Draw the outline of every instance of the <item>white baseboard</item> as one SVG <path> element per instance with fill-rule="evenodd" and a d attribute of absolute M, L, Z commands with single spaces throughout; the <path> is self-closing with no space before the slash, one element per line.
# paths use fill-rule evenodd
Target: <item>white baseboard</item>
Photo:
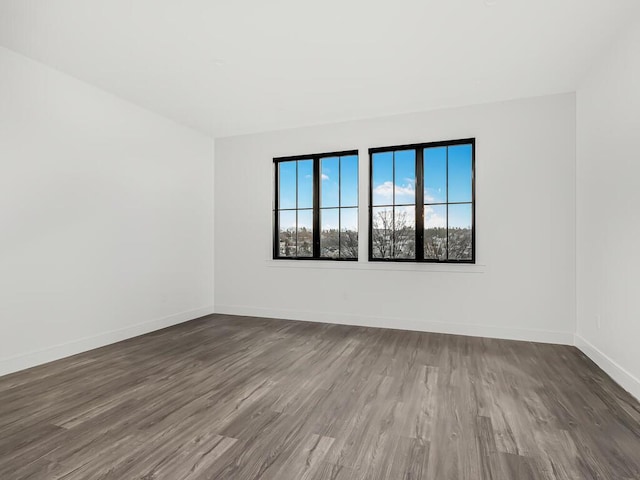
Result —
<path fill-rule="evenodd" d="M 397 329 L 525 341 L 569 345 L 575 345 L 635 398 L 640 399 L 640 380 L 581 336 L 565 332 L 548 331 L 492 326 L 487 326 L 429 321 L 422 319 L 414 319 L 368 316 L 353 314 L 260 308 L 234 305 L 217 305 L 214 307 L 208 306 L 133 325 L 122 329 L 114 330 L 12 357 L 0 359 L 0 376 L 15 372 L 97 348 L 201 317 L 215 313 L 296 320 L 369 327 Z"/>
<path fill-rule="evenodd" d="M 424 319 L 415 319 L 369 316 L 328 312 L 319 312 L 262 308 L 234 305 L 215 305 L 215 312 L 221 314 L 239 315 L 307 321 L 369 327 L 399 329 L 406 330 L 493 338 L 568 345 L 573 345 L 573 333 L 494 326 L 488 326 L 432 321 Z"/>
<path fill-rule="evenodd" d="M 47 348 L 11 357 L 0 359 L 0 376 L 15 372 L 63 358 L 124 340 L 211 314 L 214 310 L 212 306 L 208 306 L 175 314 L 165 317 L 132 325 L 124 328 L 101 333 L 97 335 L 83 338 L 62 344 L 54 345 Z"/>
<path fill-rule="evenodd" d="M 588 341 L 578 334 L 575 334 L 575 346 L 579 349 L 623 388 L 633 395 L 636 399 L 640 400 L 640 380 Z"/>

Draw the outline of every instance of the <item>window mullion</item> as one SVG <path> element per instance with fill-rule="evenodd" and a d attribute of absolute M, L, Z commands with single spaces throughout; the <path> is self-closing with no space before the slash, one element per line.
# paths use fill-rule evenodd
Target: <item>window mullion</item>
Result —
<path fill-rule="evenodd" d="M 445 232 L 446 238 L 445 236 L 446 242 L 445 241 L 446 248 L 446 260 L 449 261 L 449 145 L 446 148 L 446 182 L 446 228 Z"/>
<path fill-rule="evenodd" d="M 274 163 L 275 167 L 275 188 L 274 211 L 274 218 L 273 251 L 273 258 L 279 257 L 280 249 L 280 236 L 279 213 L 279 184 L 280 180 L 279 163 Z"/>
<path fill-rule="evenodd" d="M 415 170 L 416 174 L 416 183 L 415 187 L 416 195 L 415 218 L 415 250 L 416 260 L 421 261 L 424 259 L 424 194 L 423 149 L 419 147 L 416 151 L 416 166 Z"/>
<path fill-rule="evenodd" d="M 341 200 L 341 179 L 342 181 L 341 174 L 342 173 L 341 166 L 341 157 L 338 157 L 338 258 L 341 258 L 341 205 L 342 207 Z"/>
<path fill-rule="evenodd" d="M 320 214 L 319 210 L 320 202 L 320 162 L 319 157 L 313 157 L 313 252 L 312 254 L 313 258 L 320 258 Z"/>
<path fill-rule="evenodd" d="M 475 217 L 476 195 L 475 183 L 476 179 L 475 178 L 475 141 L 472 146 L 472 162 L 471 169 L 472 191 L 472 205 L 471 203 L 472 215 L 471 229 L 472 239 L 472 257 L 471 261 L 475 264 L 476 260 L 476 248 Z"/>
<path fill-rule="evenodd" d="M 373 261 L 373 220 L 374 222 L 373 213 L 373 154 L 369 151 L 368 167 L 369 165 L 368 172 L 369 181 L 368 190 L 368 206 L 367 204 L 368 212 L 368 239 L 367 243 L 368 255 L 368 261 Z"/>

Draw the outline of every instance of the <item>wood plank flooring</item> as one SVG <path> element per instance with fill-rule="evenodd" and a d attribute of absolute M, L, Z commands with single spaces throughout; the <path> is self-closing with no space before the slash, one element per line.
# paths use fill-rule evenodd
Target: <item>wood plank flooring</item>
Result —
<path fill-rule="evenodd" d="M 640 479 L 640 405 L 575 348 L 571 347 L 434 334 L 219 315 L 215 315 L 0 378 L 0 480 L 46 479 L 189 480 L 201 479 L 338 480 L 493 480 Z"/>

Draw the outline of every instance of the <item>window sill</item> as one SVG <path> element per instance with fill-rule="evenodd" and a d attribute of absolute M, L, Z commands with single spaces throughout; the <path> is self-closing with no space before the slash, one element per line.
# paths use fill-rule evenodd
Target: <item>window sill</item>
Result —
<path fill-rule="evenodd" d="M 345 270 L 397 271 L 404 271 L 424 273 L 458 273 L 471 274 L 485 273 L 488 268 L 485 264 L 424 263 L 398 262 L 337 261 L 325 260 L 308 260 L 302 261 L 298 260 L 272 259 L 266 260 L 266 266 L 270 268 L 287 268 Z"/>

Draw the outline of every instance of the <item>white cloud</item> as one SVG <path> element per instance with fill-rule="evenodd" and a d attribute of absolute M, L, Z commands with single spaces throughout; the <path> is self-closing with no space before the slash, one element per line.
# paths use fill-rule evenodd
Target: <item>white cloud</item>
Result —
<path fill-rule="evenodd" d="M 414 186 L 410 183 L 408 183 L 404 186 L 400 185 L 396 185 L 395 190 L 396 196 L 409 200 L 405 203 L 411 203 L 415 201 L 415 191 Z M 373 191 L 374 195 L 387 199 L 391 200 L 393 197 L 394 189 L 393 182 L 387 181 L 382 184 L 377 186 Z"/>
<path fill-rule="evenodd" d="M 329 176 L 323 173 L 321 176 L 322 180 L 329 180 Z M 303 178 L 310 179 L 312 178 L 312 175 L 310 174 L 308 174 Z"/>
<path fill-rule="evenodd" d="M 425 206 L 424 214 L 425 216 L 425 228 L 446 228 L 446 218 L 443 216 L 438 214 L 432 206 Z"/>
<path fill-rule="evenodd" d="M 408 184 L 406 186 L 402 186 L 396 185 L 395 191 L 397 196 L 408 196 L 415 197 L 415 190 L 413 186 L 414 185 Z"/>

